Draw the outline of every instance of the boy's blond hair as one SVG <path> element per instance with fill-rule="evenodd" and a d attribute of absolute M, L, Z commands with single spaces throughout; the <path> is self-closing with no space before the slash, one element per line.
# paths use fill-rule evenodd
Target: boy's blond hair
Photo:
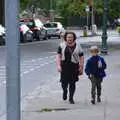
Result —
<path fill-rule="evenodd" d="M 98 46 L 92 46 L 91 45 L 90 50 L 92 53 L 94 51 L 99 53 L 99 49 Z"/>

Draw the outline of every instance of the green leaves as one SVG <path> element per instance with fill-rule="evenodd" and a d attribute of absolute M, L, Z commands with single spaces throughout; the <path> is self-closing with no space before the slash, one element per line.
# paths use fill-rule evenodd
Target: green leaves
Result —
<path fill-rule="evenodd" d="M 71 0 L 73 1 L 69 0 L 61 0 L 61 2 L 59 2 L 59 10 L 61 14 L 61 15 L 65 17 L 66 16 L 72 15 L 76 16 L 74 15 L 79 16 L 77 15 L 81 16 L 79 15 L 85 15 L 85 6 L 87 5 L 86 2 L 82 2 L 81 0 Z"/>
<path fill-rule="evenodd" d="M 26 8 L 30 0 L 20 0 L 20 7 L 22 10 Z"/>
<path fill-rule="evenodd" d="M 89 0 L 20 0 L 21 4 L 21 8 L 22 10 L 26 8 L 32 6 L 30 5 L 34 5 L 38 8 L 39 8 L 49 11 L 51 5 L 52 3 L 52 8 L 56 10 L 57 12 L 57 14 L 59 14 L 64 17 L 69 16 L 73 16 L 71 15 L 78 16 L 84 16 L 86 14 L 85 11 L 85 6 L 88 5 L 88 1 L 91 1 Z M 110 16 L 118 18 L 119 16 L 120 18 L 120 0 L 108 0 L 109 4 L 109 12 Z M 94 10 L 98 15 L 102 15 L 103 13 L 103 0 L 93 0 L 94 6 Z"/>
<path fill-rule="evenodd" d="M 110 15 L 116 18 L 120 18 L 120 0 L 110 0 L 109 7 L 110 5 Z"/>

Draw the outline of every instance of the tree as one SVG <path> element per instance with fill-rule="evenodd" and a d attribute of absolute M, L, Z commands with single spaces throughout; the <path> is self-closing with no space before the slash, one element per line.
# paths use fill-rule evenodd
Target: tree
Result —
<path fill-rule="evenodd" d="M 85 15 L 85 7 L 87 4 L 87 3 L 81 0 L 71 0 L 73 1 L 69 0 L 60 0 L 62 1 L 59 0 L 58 5 L 60 6 L 58 8 L 60 13 L 61 13 L 62 16 L 67 17 L 69 15 Z"/>
<path fill-rule="evenodd" d="M 109 6 L 110 10 L 109 11 L 111 16 L 115 18 L 120 18 L 120 0 L 110 0 Z"/>
<path fill-rule="evenodd" d="M 101 16 L 103 13 L 103 0 L 93 0 L 93 3 L 91 2 L 92 0 L 52 0 L 53 5 L 52 4 L 52 8 L 57 9 L 58 15 L 60 12 L 60 15 L 64 17 L 70 15 L 80 16 L 84 16 L 85 14 L 85 7 L 86 5 L 90 5 L 90 4 L 94 5 L 94 9 L 95 13 L 96 13 Z M 29 6 L 29 7 L 33 5 L 35 5 L 35 7 L 43 9 L 47 11 L 51 10 L 50 9 L 50 5 L 51 7 L 50 2 L 51 0 L 20 0 L 21 4 L 21 8 L 22 10 Z M 120 0 L 109 0 L 109 12 L 110 16 L 117 18 L 120 17 L 120 8 L 119 10 L 120 4 Z"/>
<path fill-rule="evenodd" d="M 20 0 L 20 6 L 21 10 L 25 9 L 31 0 Z"/>

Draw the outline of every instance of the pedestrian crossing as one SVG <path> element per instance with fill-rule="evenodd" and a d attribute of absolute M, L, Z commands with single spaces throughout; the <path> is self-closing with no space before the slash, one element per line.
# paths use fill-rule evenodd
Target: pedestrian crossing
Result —
<path fill-rule="evenodd" d="M 20 76 L 23 77 L 23 76 L 28 74 L 36 70 L 51 64 L 55 63 L 56 59 L 55 55 L 52 56 L 42 57 L 41 57 L 34 59 L 29 59 L 21 60 L 21 64 L 20 67 L 21 71 Z M 1 65 L 3 66 L 0 66 L 0 86 L 6 85 L 6 69 L 5 65 Z"/>

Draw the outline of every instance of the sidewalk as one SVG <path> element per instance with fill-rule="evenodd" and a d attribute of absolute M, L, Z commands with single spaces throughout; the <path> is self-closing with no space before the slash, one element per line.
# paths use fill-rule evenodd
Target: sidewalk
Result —
<path fill-rule="evenodd" d="M 108 76 L 105 79 L 103 83 L 103 89 L 102 102 L 98 104 L 98 103 L 95 105 L 91 105 L 90 102 L 90 82 L 86 76 L 86 75 L 81 76 L 79 81 L 77 84 L 77 88 L 75 96 L 75 105 L 70 105 L 68 101 L 64 102 L 61 98 L 62 93 L 59 81 L 59 76 L 56 72 L 56 75 L 52 81 L 49 85 L 42 86 L 42 89 L 41 88 L 37 88 L 36 91 L 38 91 L 35 97 L 30 98 L 26 98 L 25 103 L 24 110 L 22 113 L 22 120 L 119 120 L 120 118 L 120 68 L 120 45 L 118 48 L 114 47 L 112 49 L 112 53 L 111 51 L 109 55 L 105 56 L 105 60 L 106 60 L 108 65 L 107 72 Z M 51 87 L 51 91 L 47 91 L 47 87 Z M 45 92 L 41 93 L 41 92 L 43 90 Z M 87 56 L 84 57 L 87 58 Z"/>

